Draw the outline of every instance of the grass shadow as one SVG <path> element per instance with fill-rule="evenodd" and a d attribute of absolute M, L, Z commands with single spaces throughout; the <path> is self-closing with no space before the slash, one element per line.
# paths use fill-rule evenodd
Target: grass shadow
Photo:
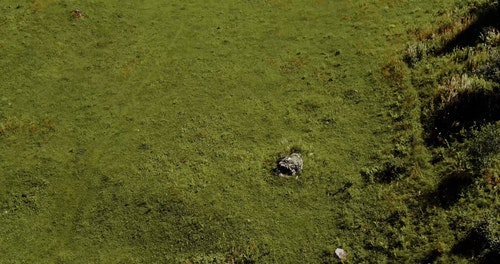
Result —
<path fill-rule="evenodd" d="M 494 263 L 498 263 L 500 255 L 500 244 L 497 240 L 491 233 L 487 222 L 482 222 L 470 230 L 465 237 L 456 243 L 451 250 L 452 254 L 472 259 L 478 259 L 477 263 L 484 264 Z"/>
<path fill-rule="evenodd" d="M 497 89 L 489 90 L 481 89 L 477 91 L 465 91 L 456 96 L 453 102 L 448 103 L 442 108 L 434 112 L 430 118 L 429 122 L 424 122 L 430 125 L 426 126 L 427 134 L 427 144 L 435 146 L 440 146 L 450 141 L 463 139 L 463 135 L 459 135 L 461 131 L 469 129 L 500 120 L 500 93 Z"/>
<path fill-rule="evenodd" d="M 496 3 L 492 2 L 471 10 L 472 15 L 478 18 L 473 22 L 466 28 L 455 36 L 442 47 L 441 49 L 437 50 L 436 55 L 441 55 L 452 52 L 455 48 L 461 48 L 475 46 L 481 35 L 484 29 L 490 27 L 495 27 L 496 29 L 500 29 L 500 20 L 498 19 L 500 16 L 500 8 L 497 0 Z"/>
<path fill-rule="evenodd" d="M 466 171 L 456 171 L 458 172 L 453 172 L 446 176 L 440 181 L 436 190 L 432 192 L 428 195 L 428 201 L 433 205 L 439 206 L 445 209 L 448 209 L 458 202 L 463 193 L 474 183 L 474 177 L 470 172 Z"/>

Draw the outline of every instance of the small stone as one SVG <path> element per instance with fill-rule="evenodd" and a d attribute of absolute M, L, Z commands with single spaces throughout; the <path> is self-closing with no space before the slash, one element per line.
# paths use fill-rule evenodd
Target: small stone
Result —
<path fill-rule="evenodd" d="M 302 170 L 303 166 L 303 161 L 301 155 L 298 153 L 292 153 L 292 154 L 284 158 L 278 162 L 277 166 L 276 171 L 279 176 L 286 177 L 294 176 Z"/>
<path fill-rule="evenodd" d="M 335 255 L 340 259 L 345 259 L 347 256 L 347 252 L 345 250 L 341 248 L 337 248 L 335 251 Z"/>
<path fill-rule="evenodd" d="M 79 9 L 75 9 L 73 10 L 72 10 L 71 14 L 73 18 L 79 19 L 84 18 L 84 16 L 83 12 Z"/>

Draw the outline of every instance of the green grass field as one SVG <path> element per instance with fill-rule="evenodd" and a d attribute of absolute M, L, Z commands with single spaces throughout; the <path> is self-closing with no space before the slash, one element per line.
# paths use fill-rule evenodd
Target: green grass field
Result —
<path fill-rule="evenodd" d="M 384 80 L 382 68 L 390 61 L 401 56 L 406 44 L 414 40 L 409 32 L 437 23 L 443 10 L 453 9 L 457 1 L 328 0 L 162 1 L 158 0 L 128 1 L 2 0 L 0 8 L 0 263 L 412 263 L 422 262 L 437 244 L 449 249 L 456 240 L 450 227 L 437 221 L 431 231 L 419 229 L 419 211 L 408 205 L 408 199 L 418 199 L 418 189 L 398 193 L 398 184 L 367 183 L 360 172 L 382 162 L 396 135 L 389 108 L 398 99 L 398 91 Z M 276 161 L 292 151 L 300 151 L 304 157 L 304 169 L 298 179 L 277 177 L 271 173 Z M 333 253 L 337 247 L 348 251 L 348 258 L 341 261 Z M 80 9 L 85 17 L 72 17 L 73 9 Z"/>

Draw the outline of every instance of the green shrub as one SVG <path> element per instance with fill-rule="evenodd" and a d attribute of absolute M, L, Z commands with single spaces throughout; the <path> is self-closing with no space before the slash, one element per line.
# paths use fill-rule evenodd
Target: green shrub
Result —
<path fill-rule="evenodd" d="M 474 170 L 478 172 L 489 167 L 491 163 L 495 157 L 500 151 L 500 123 L 499 122 L 493 124 L 489 124 L 482 126 L 480 130 L 473 131 L 473 138 L 468 142 L 467 149 L 467 153 L 470 161 Z"/>
<path fill-rule="evenodd" d="M 470 258 L 478 258 L 481 263 L 496 263 L 492 260 L 497 259 L 500 255 L 500 240 L 498 236 L 498 224 L 493 221 L 486 219 L 487 220 L 478 224 L 469 231 L 465 237 L 460 240 L 457 244 L 455 244 L 451 251 L 453 254 L 460 255 Z"/>
<path fill-rule="evenodd" d="M 478 66 L 475 72 L 479 75 L 483 77 L 484 79 L 500 84 L 500 51 L 497 47 L 496 49 L 489 49 L 488 52 L 488 58 L 485 63 L 482 64 Z"/>

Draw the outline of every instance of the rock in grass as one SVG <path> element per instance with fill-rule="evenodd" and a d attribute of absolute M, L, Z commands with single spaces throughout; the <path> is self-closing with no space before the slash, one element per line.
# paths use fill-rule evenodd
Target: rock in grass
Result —
<path fill-rule="evenodd" d="M 335 251 L 335 255 L 340 259 L 345 259 L 347 256 L 347 252 L 345 250 L 341 248 L 337 248 Z"/>
<path fill-rule="evenodd" d="M 301 155 L 298 153 L 293 153 L 279 161 L 277 165 L 276 171 L 279 176 L 286 177 L 294 176 L 302 170 L 303 166 L 303 161 Z"/>

